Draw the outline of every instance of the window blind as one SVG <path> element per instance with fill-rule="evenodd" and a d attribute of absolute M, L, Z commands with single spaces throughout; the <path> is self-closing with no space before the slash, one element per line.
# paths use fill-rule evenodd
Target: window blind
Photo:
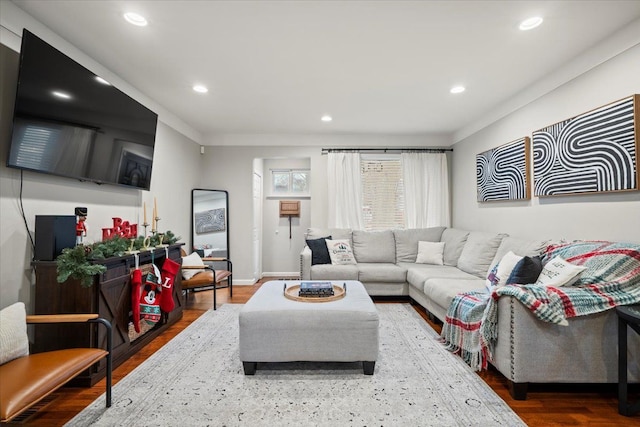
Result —
<path fill-rule="evenodd" d="M 366 155 L 361 157 L 361 174 L 363 217 L 366 230 L 381 230 L 399 228 L 403 228 L 405 223 L 404 218 L 405 211 L 402 169 L 400 156 L 387 155 L 382 157 L 377 157 L 373 155 Z"/>

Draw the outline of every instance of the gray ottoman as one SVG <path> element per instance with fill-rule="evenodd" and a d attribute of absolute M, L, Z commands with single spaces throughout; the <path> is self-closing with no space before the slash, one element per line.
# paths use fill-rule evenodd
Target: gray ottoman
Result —
<path fill-rule="evenodd" d="M 271 281 L 264 284 L 250 299 L 242 309 L 239 315 L 239 353 L 246 375 L 254 375 L 258 362 L 281 362 L 304 361 L 333 362 L 363 362 L 364 373 L 368 375 L 373 374 L 378 354 L 379 331 L 379 317 L 373 302 L 362 284 L 357 281 L 347 281 L 333 282 L 337 286 L 347 285 L 347 291 L 344 298 L 329 302 L 303 302 L 291 300 L 284 296 L 283 285 L 291 286 L 299 284 L 299 281 Z"/>

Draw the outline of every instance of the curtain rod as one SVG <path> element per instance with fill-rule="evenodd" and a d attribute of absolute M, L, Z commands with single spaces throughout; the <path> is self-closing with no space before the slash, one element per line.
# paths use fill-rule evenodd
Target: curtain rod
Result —
<path fill-rule="evenodd" d="M 438 153 L 451 152 L 454 150 L 450 148 L 322 148 L 322 156 L 329 153 L 342 152 L 379 152 L 383 153 L 392 152 L 399 152 L 403 153 L 408 152 L 417 152 Z"/>

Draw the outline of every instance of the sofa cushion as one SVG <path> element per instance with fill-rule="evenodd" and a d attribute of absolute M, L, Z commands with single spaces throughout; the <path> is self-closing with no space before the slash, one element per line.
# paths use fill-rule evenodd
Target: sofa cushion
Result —
<path fill-rule="evenodd" d="M 332 240 L 326 239 L 327 248 L 331 259 L 331 264 L 335 265 L 356 264 L 356 263 L 350 243 L 349 239 L 334 239 Z"/>
<path fill-rule="evenodd" d="M 29 354 L 29 345 L 27 332 L 26 315 L 25 306 L 23 302 L 17 302 L 0 310 L 0 365 L 15 359 Z"/>
<path fill-rule="evenodd" d="M 407 270 L 404 268 L 392 263 L 358 263 L 357 266 L 359 272 L 358 276 L 358 280 L 362 282 L 371 282 L 404 283 L 406 280 Z"/>
<path fill-rule="evenodd" d="M 468 231 L 452 228 L 448 228 L 443 231 L 441 238 L 441 241 L 445 242 L 444 257 L 444 265 L 457 266 L 459 258 L 469 234 Z"/>
<path fill-rule="evenodd" d="M 315 239 L 307 239 L 306 242 L 312 253 L 311 260 L 311 265 L 322 264 L 331 264 L 331 259 L 327 248 L 326 239 L 332 240 L 332 236 L 328 236 L 323 238 Z"/>
<path fill-rule="evenodd" d="M 433 227 L 429 228 L 393 230 L 396 248 L 396 262 L 415 262 L 418 251 L 418 242 L 422 241 L 439 242 L 445 227 Z"/>
<path fill-rule="evenodd" d="M 356 265 L 342 265 L 322 264 L 311 266 L 310 277 L 311 280 L 358 280 L 358 269 Z"/>
<path fill-rule="evenodd" d="M 443 266 L 427 264 L 399 263 L 398 265 L 407 269 L 407 282 L 414 287 L 422 291 L 423 287 L 425 281 L 432 278 L 446 278 L 466 280 L 475 279 L 476 277 L 470 274 L 466 273 L 455 267 L 451 266 Z"/>
<path fill-rule="evenodd" d="M 462 279 L 440 278 L 434 278 L 426 281 L 424 285 L 424 293 L 436 304 L 446 310 L 447 310 L 455 296 L 460 293 L 477 290 L 482 291 L 486 291 L 484 287 L 484 280 L 476 278 L 464 280 Z"/>
<path fill-rule="evenodd" d="M 305 235 L 305 239 L 316 239 L 321 238 L 327 236 L 331 236 L 335 239 L 348 239 L 351 243 L 352 235 L 352 229 L 332 228 L 308 228 Z"/>
<path fill-rule="evenodd" d="M 396 258 L 395 249 L 395 240 L 392 230 L 378 231 L 372 231 L 354 230 L 352 235 L 353 243 L 353 249 L 355 257 L 358 263 L 362 262 L 369 263 L 381 262 L 384 263 L 394 263 Z"/>
<path fill-rule="evenodd" d="M 541 256 L 546 248 L 552 242 L 549 240 L 530 240 L 509 236 L 503 237 L 503 239 L 491 263 L 491 269 L 510 251 L 516 255 L 533 257 L 534 256 Z"/>
<path fill-rule="evenodd" d="M 416 258 L 416 263 L 426 264 L 443 265 L 444 242 L 434 242 L 418 241 L 418 254 Z"/>
<path fill-rule="evenodd" d="M 507 235 L 472 231 L 469 233 L 468 237 L 458 261 L 457 267 L 462 270 L 483 279 L 486 278 L 491 264 L 500 245 L 502 240 Z"/>

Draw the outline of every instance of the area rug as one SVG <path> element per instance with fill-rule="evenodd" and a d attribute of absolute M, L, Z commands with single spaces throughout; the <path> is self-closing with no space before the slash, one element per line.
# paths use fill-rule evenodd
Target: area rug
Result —
<path fill-rule="evenodd" d="M 216 311 L 208 311 L 114 386 L 112 408 L 106 409 L 103 395 L 70 421 L 67 426 L 495 426 L 521 426 L 526 424 L 458 357 L 445 350 L 437 335 L 409 304 L 380 304 L 376 306 L 380 315 L 380 352 L 373 376 L 363 375 L 361 363 L 260 363 L 255 376 L 244 376 L 238 352 L 238 315 L 242 305 L 226 304 Z"/>

